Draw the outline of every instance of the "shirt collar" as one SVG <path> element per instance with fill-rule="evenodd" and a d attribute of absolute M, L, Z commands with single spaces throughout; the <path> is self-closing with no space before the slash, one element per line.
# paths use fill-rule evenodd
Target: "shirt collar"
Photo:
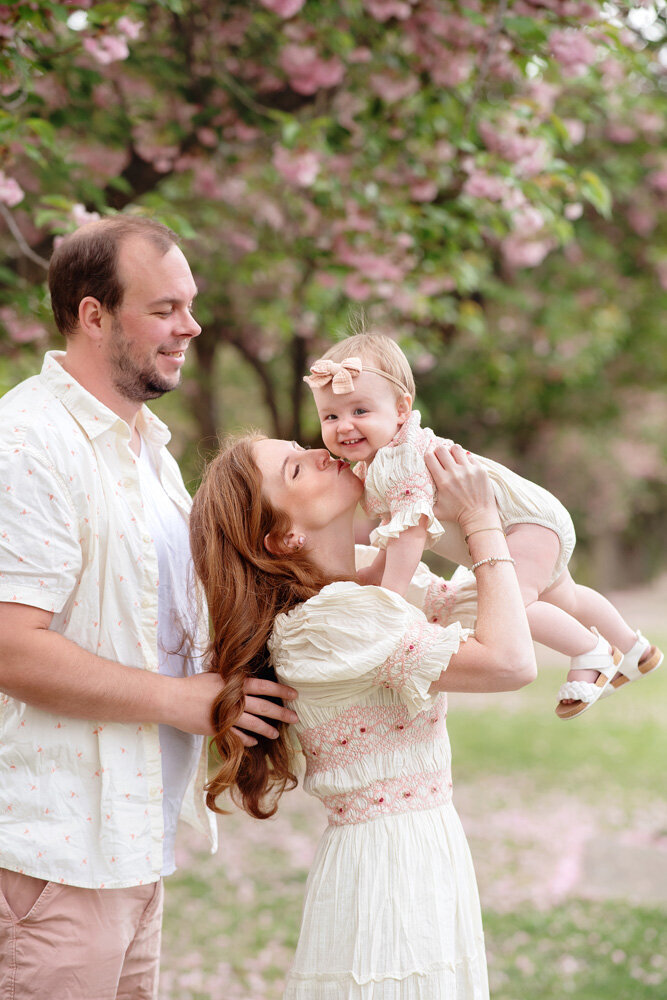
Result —
<path fill-rule="evenodd" d="M 69 412 L 73 415 L 91 440 L 110 430 L 129 440 L 130 436 L 129 424 L 86 389 L 64 369 L 61 362 L 65 355 L 64 351 L 49 351 L 45 355 L 40 377 L 54 396 L 58 398 Z M 170 439 L 171 435 L 166 425 L 149 410 L 147 406 L 143 405 L 137 417 L 137 428 L 144 439 L 157 447 L 165 446 Z"/>

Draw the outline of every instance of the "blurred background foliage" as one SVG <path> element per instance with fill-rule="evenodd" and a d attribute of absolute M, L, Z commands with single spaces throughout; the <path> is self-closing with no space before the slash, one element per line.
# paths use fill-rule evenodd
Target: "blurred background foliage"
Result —
<path fill-rule="evenodd" d="M 182 390 L 155 405 L 174 431 L 174 450 L 193 486 L 219 435 L 250 425 L 313 445 L 319 438 L 315 414 L 302 379 L 310 360 L 359 321 L 398 338 L 414 365 L 423 417 L 437 432 L 502 461 L 556 492 L 573 512 L 579 535 L 576 569 L 581 580 L 604 586 L 647 578 L 659 568 L 667 546 L 666 342 L 663 317 L 667 296 L 666 6 L 663 1 L 628 4 L 573 0 L 246 0 L 158 0 L 154 2 L 17 2 L 0 5 L 0 392 L 34 372 L 45 348 L 61 346 L 52 326 L 44 280 L 53 241 L 99 213 L 149 212 L 179 231 L 200 288 L 196 314 L 205 331 L 194 343 Z"/>

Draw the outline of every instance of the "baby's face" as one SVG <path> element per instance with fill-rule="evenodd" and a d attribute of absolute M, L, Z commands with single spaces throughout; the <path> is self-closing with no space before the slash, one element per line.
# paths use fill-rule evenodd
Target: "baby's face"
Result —
<path fill-rule="evenodd" d="M 410 397 L 406 395 L 398 400 L 393 385 L 381 376 L 368 372 L 362 372 L 354 381 L 354 391 L 346 394 L 334 394 L 330 384 L 324 387 L 312 389 L 320 420 L 324 445 L 333 454 L 350 462 L 371 461 L 378 449 L 388 444 L 410 413 Z"/>

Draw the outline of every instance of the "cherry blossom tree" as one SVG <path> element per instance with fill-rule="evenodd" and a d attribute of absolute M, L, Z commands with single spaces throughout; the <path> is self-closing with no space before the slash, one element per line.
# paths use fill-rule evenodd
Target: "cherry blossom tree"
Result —
<path fill-rule="evenodd" d="M 199 363 L 186 388 L 192 438 L 212 441 L 222 426 L 264 421 L 276 434 L 315 440 L 317 429 L 301 379 L 309 360 L 363 311 L 366 324 L 399 337 L 416 368 L 422 409 L 437 430 L 517 462 L 524 471 L 559 481 L 591 535 L 666 508 L 663 446 L 656 434 L 666 359 L 659 318 L 667 287 L 665 110 L 665 3 L 619 4 L 574 0 L 264 0 L 54 3 L 38 0 L 0 5 L 0 247 L 2 251 L 0 302 L 0 376 L 9 385 L 52 333 L 44 287 L 45 265 L 55 239 L 98 214 L 114 211 L 152 212 L 182 233 L 201 288 L 200 318 L 207 333 L 195 342 Z M 644 458 L 641 470 L 607 478 L 634 440 Z M 569 461 L 585 464 L 583 495 L 566 475 Z M 246 394 L 229 412 L 239 378 Z"/>

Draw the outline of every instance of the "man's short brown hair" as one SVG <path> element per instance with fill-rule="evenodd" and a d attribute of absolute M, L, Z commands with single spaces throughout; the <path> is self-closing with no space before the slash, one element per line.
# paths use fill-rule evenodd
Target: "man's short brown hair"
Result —
<path fill-rule="evenodd" d="M 52 308 L 56 324 L 61 334 L 70 334 L 78 327 L 80 302 L 87 296 L 95 297 L 108 312 L 114 313 L 123 302 L 124 288 L 118 273 L 118 261 L 119 249 L 124 241 L 134 236 L 143 238 L 165 254 L 179 241 L 177 235 L 162 223 L 146 217 L 118 215 L 90 222 L 65 238 L 54 251 L 50 261 L 48 279 Z"/>

